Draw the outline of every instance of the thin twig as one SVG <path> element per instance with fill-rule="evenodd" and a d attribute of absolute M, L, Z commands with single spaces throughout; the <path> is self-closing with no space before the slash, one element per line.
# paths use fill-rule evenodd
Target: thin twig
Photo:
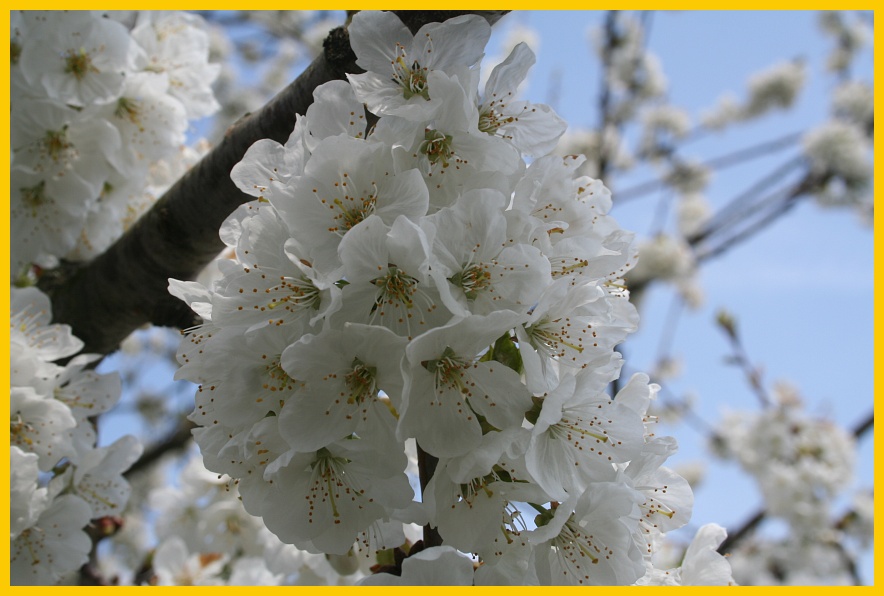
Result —
<path fill-rule="evenodd" d="M 735 227 L 739 224 L 746 225 L 741 231 L 732 233 L 715 247 L 699 251 L 696 258 L 698 263 L 720 255 L 729 249 L 751 237 L 771 224 L 790 211 L 801 200 L 810 196 L 814 190 L 824 187 L 832 174 L 826 173 L 818 173 L 810 171 L 802 179 L 790 189 L 783 189 L 774 193 L 759 201 L 755 210 L 745 209 L 737 216 L 733 216 L 731 227 Z M 694 246 L 698 243 L 692 238 L 688 241 Z M 710 233 L 702 237 L 708 241 Z M 751 224 L 744 223 L 752 220 Z M 767 210 L 766 214 L 763 209 Z"/>
<path fill-rule="evenodd" d="M 657 358 L 658 362 L 668 358 L 671 351 L 680 316 L 683 311 L 684 301 L 679 294 L 675 293 L 672 297 L 665 321 L 663 330 L 660 335 L 657 352 Z"/>
<path fill-rule="evenodd" d="M 609 83 L 612 55 L 617 42 L 617 34 L 616 27 L 617 11 L 607 11 L 604 30 L 605 34 L 605 40 L 602 52 L 602 59 L 601 88 L 598 105 L 599 117 L 598 134 L 597 178 L 605 179 L 609 165 L 607 155 L 609 149 L 606 145 L 606 131 L 610 121 L 611 88 Z"/>
<path fill-rule="evenodd" d="M 740 231 L 732 234 L 712 248 L 703 250 L 697 252 L 695 259 L 698 264 L 721 255 L 738 244 L 750 238 L 770 225 L 787 213 L 796 206 L 801 196 L 792 194 L 784 201 L 777 205 L 765 215 L 746 227 Z"/>
<path fill-rule="evenodd" d="M 747 212 L 756 211 L 761 201 L 756 198 L 775 185 L 792 172 L 800 168 L 804 163 L 803 158 L 793 158 L 779 165 L 766 175 L 755 182 L 746 189 L 729 201 L 714 216 L 700 231 L 688 238 L 689 242 L 696 243 L 729 224 L 733 219 Z"/>
<path fill-rule="evenodd" d="M 801 137 L 803 133 L 792 133 L 782 137 L 761 143 L 713 158 L 701 163 L 702 167 L 714 170 L 720 170 L 765 156 L 769 154 L 794 145 L 795 141 Z M 656 179 L 640 183 L 617 192 L 617 201 L 621 203 L 637 198 L 647 193 L 655 191 L 669 184 L 663 179 Z"/>
<path fill-rule="evenodd" d="M 752 365 L 744 348 L 738 336 L 732 335 L 728 335 L 732 347 L 734 352 L 731 356 L 732 362 L 740 366 L 751 388 L 755 394 L 763 408 L 769 408 L 773 403 L 766 391 L 761 380 L 761 373 L 759 368 Z"/>
<path fill-rule="evenodd" d="M 192 432 L 196 425 L 184 418 L 175 430 L 143 453 L 139 459 L 124 473 L 124 477 L 130 477 L 139 473 L 145 470 L 158 461 L 167 454 L 185 448 L 193 438 Z"/>
<path fill-rule="evenodd" d="M 762 521 L 766 518 L 767 513 L 764 509 L 757 511 L 741 525 L 735 532 L 729 532 L 728 535 L 716 551 L 720 554 L 725 555 L 734 549 L 734 546 L 743 540 L 760 525 Z"/>

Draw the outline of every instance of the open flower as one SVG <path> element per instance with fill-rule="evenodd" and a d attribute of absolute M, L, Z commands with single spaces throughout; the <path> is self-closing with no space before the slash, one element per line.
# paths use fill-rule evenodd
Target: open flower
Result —
<path fill-rule="evenodd" d="M 502 335 L 509 332 L 523 317 L 510 311 L 498 311 L 486 316 L 473 315 L 428 332 L 412 341 L 406 349 L 406 381 L 398 432 L 401 437 L 414 436 L 422 448 L 438 457 L 452 457 L 464 454 L 480 445 L 482 432 L 478 416 L 484 417 L 490 425 L 501 430 L 520 426 L 525 413 L 530 407 L 530 395 L 516 372 L 497 362 L 481 362 L 482 353 Z"/>
<path fill-rule="evenodd" d="M 363 11 L 355 15 L 349 27 L 350 43 L 357 57 L 357 64 L 368 72 L 357 75 L 347 74 L 358 99 L 367 105 L 368 109 L 377 115 L 394 115 L 418 121 L 430 118 L 443 103 L 429 79 L 429 74 L 438 71 L 450 74 L 464 74 L 482 58 L 485 46 L 490 36 L 490 27 L 484 19 L 475 15 L 465 15 L 440 23 L 426 24 L 414 36 L 395 14 L 389 12 Z"/>
<path fill-rule="evenodd" d="M 42 88 L 51 99 L 70 105 L 82 107 L 113 101 L 122 93 L 126 71 L 131 68 L 136 49 L 123 25 L 109 19 L 95 19 L 87 12 L 66 14 L 49 12 L 38 31 L 31 32 L 26 38 L 19 60 L 21 71 L 30 85 Z"/>
<path fill-rule="evenodd" d="M 543 156 L 553 150 L 568 126 L 548 105 L 530 103 L 524 100 L 515 100 L 514 96 L 536 59 L 530 48 L 523 42 L 515 46 L 509 56 L 492 70 L 484 91 L 484 97 L 479 107 L 479 130 L 502 138 L 510 142 L 526 156 Z"/>

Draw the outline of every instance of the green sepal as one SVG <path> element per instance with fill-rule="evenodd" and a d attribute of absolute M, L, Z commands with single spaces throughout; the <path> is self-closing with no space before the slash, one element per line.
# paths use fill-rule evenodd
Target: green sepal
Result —
<path fill-rule="evenodd" d="M 535 396 L 532 396 L 532 408 L 525 413 L 525 419 L 533 425 L 536 425 L 538 419 L 542 409 L 544 398 Z"/>

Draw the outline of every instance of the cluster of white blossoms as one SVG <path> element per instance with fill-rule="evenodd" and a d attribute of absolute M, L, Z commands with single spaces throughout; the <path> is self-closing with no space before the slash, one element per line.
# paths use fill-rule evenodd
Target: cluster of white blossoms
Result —
<path fill-rule="evenodd" d="M 99 374 L 87 368 L 98 356 L 78 354 L 83 346 L 66 325 L 51 324 L 50 300 L 36 288 L 11 289 L 11 367 L 10 436 L 11 454 L 10 580 L 13 585 L 39 585 L 54 584 L 87 561 L 93 542 L 84 530 L 91 520 L 120 515 L 131 490 L 122 475 L 141 454 L 141 446 L 132 436 L 126 436 L 105 447 L 96 448 L 96 434 L 90 419 L 110 409 L 120 397 L 120 377 L 116 374 Z M 60 359 L 70 359 L 64 366 L 54 363 Z"/>
<path fill-rule="evenodd" d="M 874 205 L 873 180 L 874 176 L 873 157 L 874 105 L 872 88 L 867 82 L 849 81 L 838 86 L 832 97 L 832 119 L 809 131 L 803 138 L 803 149 L 810 169 L 825 180 L 815 195 L 820 204 L 835 206 L 854 206 L 871 222 Z"/>
<path fill-rule="evenodd" d="M 822 31 L 832 37 L 834 42 L 832 50 L 828 57 L 827 66 L 829 70 L 841 74 L 847 74 L 858 52 L 872 40 L 874 36 L 872 24 L 860 13 L 851 14 L 846 11 L 820 11 L 819 24 Z"/>
<path fill-rule="evenodd" d="M 193 160 L 197 152 L 183 147 L 188 120 L 211 114 L 217 107 L 209 87 L 217 68 L 208 64 L 205 30 L 199 17 L 179 13 L 11 12 L 11 252 L 11 277 L 26 286 L 32 266 L 51 267 L 61 259 L 87 259 L 104 250 Z M 55 584 L 87 562 L 94 541 L 85 529 L 95 520 L 119 518 L 131 490 L 122 475 L 141 454 L 141 445 L 130 436 L 98 448 L 94 418 L 110 409 L 120 398 L 121 384 L 119 374 L 99 374 L 91 369 L 100 356 L 79 354 L 84 345 L 65 325 L 51 325 L 50 300 L 35 287 L 11 289 L 11 554 L 11 584 Z"/>
<path fill-rule="evenodd" d="M 376 573 L 371 583 L 436 582 L 455 577 L 476 584 L 633 584 L 646 574 L 657 537 L 688 522 L 693 498 L 687 482 L 662 464 L 677 449 L 673 438 L 654 436 L 646 412 L 658 388 L 643 374 L 634 375 L 612 399 L 605 388 L 620 375 L 621 359 L 613 348 L 636 328 L 637 316 L 621 278 L 636 262 L 632 239 L 608 214 L 612 197 L 601 181 L 575 175 L 583 157 L 549 155 L 566 126 L 550 108 L 513 97 L 535 58 L 523 43 L 492 71 L 481 91 L 478 64 L 491 31 L 487 22 L 472 15 L 424 26 L 414 35 L 390 12 L 358 12 L 349 28 L 351 44 L 365 73 L 322 85 L 284 146 L 268 139 L 255 143 L 231 174 L 237 186 L 255 198 L 229 217 L 220 234 L 235 256 L 219 262 L 220 277 L 209 285 L 171 280 L 169 288 L 205 320 L 181 341 L 178 377 L 197 382 L 194 434 L 209 470 L 234 478 L 244 506 L 282 540 L 308 552 L 341 555 L 358 550 L 370 555 L 404 545 L 403 523 L 436 527 L 445 546 L 429 548 L 401 564 L 402 577 Z M 408 472 L 410 441 L 439 461 L 418 502 Z"/>
<path fill-rule="evenodd" d="M 810 417 L 803 410 L 800 398 L 795 390 L 781 383 L 775 393 L 776 405 L 754 415 L 744 412 L 726 417 L 718 434 L 724 442 L 726 454 L 736 459 L 745 470 L 755 477 L 764 496 L 768 511 L 773 515 L 786 518 L 801 526 L 827 515 L 834 498 L 843 492 L 852 479 L 856 454 L 855 441 L 843 428 L 831 422 Z"/>
<path fill-rule="evenodd" d="M 731 95 L 725 95 L 720 98 L 716 107 L 704 114 L 702 119 L 704 126 L 714 130 L 722 129 L 732 124 L 758 118 L 775 110 L 788 108 L 793 105 L 803 87 L 806 77 L 805 64 L 801 61 L 780 62 L 751 76 L 748 82 L 748 98 L 742 103 Z"/>
<path fill-rule="evenodd" d="M 676 141 L 684 138 L 690 131 L 691 127 L 690 115 L 684 110 L 669 104 L 658 104 L 649 107 L 641 113 L 640 118 L 642 122 L 642 134 L 639 144 L 640 155 L 653 162 L 668 156 L 674 150 Z"/>
<path fill-rule="evenodd" d="M 61 259 L 84 260 L 101 253 L 145 207 L 144 191 L 152 168 L 162 160 L 176 161 L 190 120 L 207 116 L 218 108 L 210 86 L 220 67 L 208 63 L 208 37 L 201 17 L 177 12 L 13 11 L 11 17 L 11 245 L 11 271 L 13 278 L 28 272 L 32 264 L 51 268 Z"/>
<path fill-rule="evenodd" d="M 108 546 L 99 561 L 101 575 L 116 584 L 169 585 L 352 585 L 369 571 L 360 569 L 365 560 L 351 555 L 329 557 L 305 552 L 281 542 L 264 525 L 260 519 L 245 512 L 236 489 L 229 485 L 229 478 L 205 470 L 197 449 L 190 449 L 183 458 L 167 458 L 147 474 L 133 479 L 135 492 L 126 511 L 124 527 L 102 546 Z"/>

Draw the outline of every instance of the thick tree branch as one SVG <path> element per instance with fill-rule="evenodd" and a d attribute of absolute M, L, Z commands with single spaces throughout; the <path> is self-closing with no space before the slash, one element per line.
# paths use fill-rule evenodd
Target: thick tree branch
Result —
<path fill-rule="evenodd" d="M 172 186 L 144 217 L 102 255 L 85 265 L 67 264 L 41 278 L 40 286 L 51 298 L 55 322 L 68 324 L 83 341 L 87 352 L 106 354 L 114 350 L 127 335 L 144 324 L 184 327 L 194 324 L 193 316 L 185 306 L 167 293 L 168 278 L 192 279 L 224 248 L 217 233 L 224 219 L 250 197 L 239 191 L 228 176 L 232 168 L 255 141 L 266 138 L 285 143 L 293 128 L 296 114 L 303 114 L 313 101 L 312 92 L 318 86 L 331 80 L 343 79 L 346 73 L 363 72 L 356 65 L 346 28 L 332 30 L 324 43 L 324 52 L 292 83 L 259 111 L 243 117 L 229 129 L 222 142 Z M 413 32 L 426 23 L 444 20 L 468 11 L 399 11 L 399 16 Z M 496 22 L 507 11 L 477 11 L 491 23 Z"/>

